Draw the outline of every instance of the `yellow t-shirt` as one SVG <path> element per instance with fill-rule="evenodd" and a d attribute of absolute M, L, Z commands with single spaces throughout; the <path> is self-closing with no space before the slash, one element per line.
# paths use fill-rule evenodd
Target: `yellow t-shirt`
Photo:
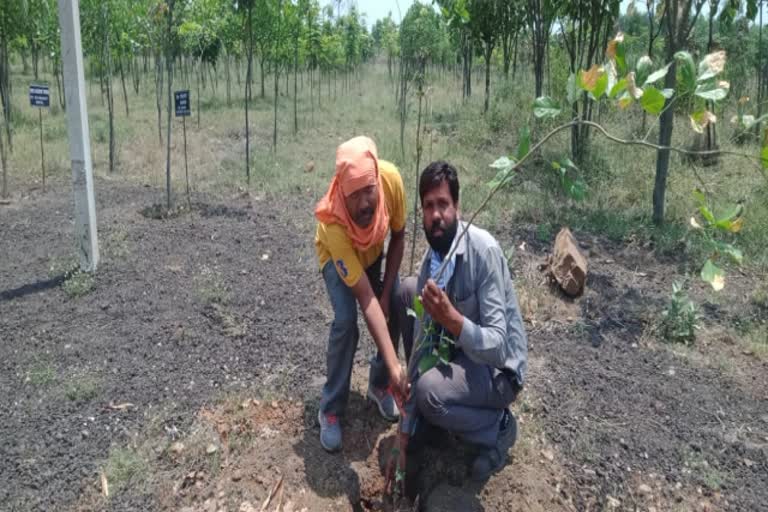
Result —
<path fill-rule="evenodd" d="M 328 261 L 332 260 L 339 275 L 349 287 L 356 285 L 364 270 L 374 263 L 383 252 L 384 242 L 376 245 L 365 251 L 359 251 L 353 245 L 343 225 L 318 222 L 315 239 L 316 250 L 321 270 Z M 405 194 L 401 175 L 395 165 L 383 160 L 379 160 L 379 171 L 383 188 L 386 209 L 388 209 L 390 230 L 396 232 L 404 230 L 406 219 Z"/>

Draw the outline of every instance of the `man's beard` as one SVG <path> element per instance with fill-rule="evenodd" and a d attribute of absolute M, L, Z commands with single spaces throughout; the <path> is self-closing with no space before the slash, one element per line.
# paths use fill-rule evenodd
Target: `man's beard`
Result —
<path fill-rule="evenodd" d="M 426 237 L 431 248 L 442 256 L 446 255 L 450 249 L 457 232 L 458 226 L 458 217 L 456 217 L 451 224 L 447 225 L 443 223 L 433 225 L 431 231 L 425 230 Z M 438 235 L 433 234 L 439 229 L 443 230 L 442 234 Z"/>

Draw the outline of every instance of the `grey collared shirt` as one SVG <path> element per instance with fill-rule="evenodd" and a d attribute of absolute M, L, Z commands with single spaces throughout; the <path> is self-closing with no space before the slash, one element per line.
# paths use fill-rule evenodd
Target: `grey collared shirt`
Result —
<path fill-rule="evenodd" d="M 459 241 L 456 250 L 456 266 L 446 290 L 454 306 L 464 317 L 462 330 L 455 343 L 471 360 L 511 374 L 519 386 L 523 386 L 527 365 L 527 339 L 506 259 L 500 246 L 490 233 L 473 225 Z M 406 405 L 406 416 L 402 427 L 404 432 L 413 433 L 415 405 L 412 398 Z M 430 267 L 429 258 L 425 257 L 422 262 L 417 287 L 419 294 L 429 277 Z M 418 377 L 418 359 L 425 354 L 422 350 L 413 353 L 410 368 L 409 378 L 413 387 Z M 415 324 L 415 347 L 419 346 L 424 336 L 419 320 Z M 457 236 L 465 229 L 466 223 L 460 221 Z"/>

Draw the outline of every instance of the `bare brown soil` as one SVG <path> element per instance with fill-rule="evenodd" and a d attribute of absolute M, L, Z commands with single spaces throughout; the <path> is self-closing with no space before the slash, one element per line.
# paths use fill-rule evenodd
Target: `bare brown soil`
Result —
<path fill-rule="evenodd" d="M 161 191 L 100 180 L 97 191 L 103 263 L 94 280 L 62 275 L 72 267 L 71 198 L 67 188 L 22 198 L 0 208 L 3 254 L 0 265 L 0 510 L 132 510 L 237 511 L 260 510 L 274 489 L 268 510 L 386 510 L 381 469 L 394 428 L 364 402 L 366 362 L 373 345 L 366 339 L 358 353 L 342 454 L 328 455 L 319 447 L 315 415 L 323 374 L 327 332 L 332 316 L 312 248 L 314 196 L 299 192 L 291 198 L 194 196 L 193 209 L 165 219 L 145 209 L 162 200 Z M 412 459 L 408 486 L 424 511 L 499 510 L 762 510 L 768 502 L 768 369 L 764 357 L 740 342 L 737 326 L 765 321 L 764 311 L 749 299 L 762 282 L 759 276 L 736 274 L 719 297 L 695 282 L 690 293 L 706 315 L 694 348 L 661 344 L 654 327 L 681 267 L 676 259 L 657 255 L 652 245 L 631 241 L 621 244 L 576 232 L 591 263 L 585 296 L 571 301 L 552 288 L 538 270 L 549 246 L 529 226 L 514 226 L 495 235 L 515 252 L 510 260 L 530 338 L 530 374 L 527 388 L 514 406 L 522 431 L 508 466 L 483 485 L 470 484 L 465 477 L 472 449 L 447 436 Z"/>

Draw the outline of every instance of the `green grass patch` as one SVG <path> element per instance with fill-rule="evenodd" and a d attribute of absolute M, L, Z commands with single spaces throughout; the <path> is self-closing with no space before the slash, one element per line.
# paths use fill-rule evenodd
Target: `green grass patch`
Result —
<path fill-rule="evenodd" d="M 46 387 L 53 383 L 56 377 L 56 372 L 51 362 L 44 360 L 38 360 L 33 363 L 26 373 L 26 382 L 36 387 Z"/>
<path fill-rule="evenodd" d="M 95 277 L 90 273 L 77 270 L 68 276 L 62 284 L 61 287 L 62 289 L 70 299 L 73 299 L 81 297 L 91 292 L 95 286 Z"/>
<path fill-rule="evenodd" d="M 111 450 L 104 469 L 104 473 L 107 479 L 110 490 L 110 495 L 128 487 L 133 487 L 143 484 L 148 477 L 149 469 L 149 463 L 135 449 L 124 447 L 119 447 Z"/>
<path fill-rule="evenodd" d="M 76 375 L 71 377 L 65 385 L 65 396 L 70 400 L 76 402 L 86 402 L 91 400 L 96 397 L 99 387 L 99 382 L 95 377 L 88 375 Z"/>

